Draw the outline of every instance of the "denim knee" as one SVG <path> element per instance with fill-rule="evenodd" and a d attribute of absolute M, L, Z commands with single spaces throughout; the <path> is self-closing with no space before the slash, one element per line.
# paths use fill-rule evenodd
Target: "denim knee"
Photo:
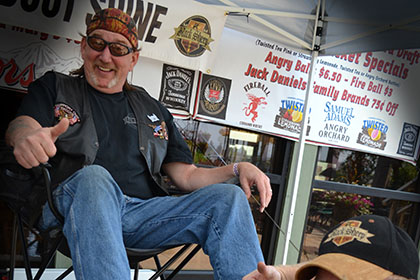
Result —
<path fill-rule="evenodd" d="M 216 204 L 222 205 L 226 204 L 227 205 L 231 205 L 244 204 L 248 205 L 248 201 L 244 192 L 241 188 L 236 185 L 230 184 L 215 184 L 205 188 L 206 196 L 207 196 L 216 202 Z"/>
<path fill-rule="evenodd" d="M 103 194 L 110 193 L 121 192 L 119 187 L 109 172 L 103 167 L 99 165 L 89 165 L 79 170 L 73 175 L 66 180 L 63 184 L 63 188 L 68 192 L 73 193 L 79 192 L 83 192 L 86 197 L 90 196 L 99 199 Z"/>
<path fill-rule="evenodd" d="M 84 167 L 77 172 L 75 172 L 80 174 L 80 175 L 96 177 L 97 175 L 99 178 L 103 178 L 112 177 L 108 170 L 103 167 L 100 165 L 89 165 Z"/>

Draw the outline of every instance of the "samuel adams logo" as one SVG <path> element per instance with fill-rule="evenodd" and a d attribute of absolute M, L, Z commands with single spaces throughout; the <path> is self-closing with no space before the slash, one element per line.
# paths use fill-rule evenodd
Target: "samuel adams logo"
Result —
<path fill-rule="evenodd" d="M 325 243 L 332 241 L 336 246 L 341 246 L 356 240 L 363 243 L 371 244 L 368 238 L 372 237 L 375 235 L 370 233 L 366 229 L 360 228 L 361 221 L 354 220 L 350 220 L 343 223 L 332 232 L 328 236 L 324 242 Z"/>
<path fill-rule="evenodd" d="M 175 44 L 179 51 L 184 55 L 190 57 L 197 57 L 202 55 L 206 50 L 210 51 L 209 44 L 215 40 L 211 38 L 211 28 L 209 23 L 207 19 L 201 16 L 195 15 L 182 22 L 178 28 L 175 28 L 175 34 L 170 37 L 170 39 L 174 39 Z"/>
<path fill-rule="evenodd" d="M 230 80 L 218 77 L 203 74 L 203 85 L 201 89 L 200 101 L 198 113 L 201 114 L 222 119 L 225 119 L 227 104 L 231 82 Z"/>

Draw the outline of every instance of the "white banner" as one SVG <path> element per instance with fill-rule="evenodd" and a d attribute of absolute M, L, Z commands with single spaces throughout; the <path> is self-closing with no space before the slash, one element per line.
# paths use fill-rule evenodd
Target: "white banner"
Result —
<path fill-rule="evenodd" d="M 30 83 L 41 76 L 47 71 L 51 70 L 68 74 L 72 70 L 78 69 L 82 64 L 82 60 L 80 57 L 80 41 L 77 41 L 28 29 L 22 29 L 7 25 L 0 24 L 0 37 L 3 43 L 0 46 L 0 86 L 10 88 L 21 91 L 26 91 Z"/>
<path fill-rule="evenodd" d="M 1 23 L 39 31 L 75 40 L 80 40 L 80 34 L 85 34 L 86 28 L 85 22 L 98 10 L 109 7 L 119 8 L 131 15 L 137 24 L 142 56 L 151 58 L 193 69 L 206 71 L 211 67 L 213 54 L 216 49 L 226 18 L 224 11 L 220 9 L 207 6 L 191 0 L 181 0 L 175 1 L 167 0 L 143 1 L 128 0 L 90 1 L 81 0 L 53 1 L 42 0 L 38 1 L 27 1 L 8 0 L 0 2 L 0 13 Z"/>
<path fill-rule="evenodd" d="M 0 87 L 10 88 L 19 91 L 26 92 L 30 83 L 41 76 L 48 71 L 52 70 L 66 74 L 73 70 L 78 69 L 83 63 L 80 54 L 80 41 L 73 40 L 27 29 L 22 29 L 7 25 L 0 24 L 0 38 L 6 38 L 0 46 Z M 144 87 L 154 98 L 159 99 L 159 94 L 162 88 L 163 62 L 147 58 L 141 58 L 131 74 L 128 78 L 131 83 Z M 188 110 L 173 110 L 179 115 L 183 117 L 188 116 Z M 188 87 L 195 87 L 195 79 L 188 82 Z M 196 94 L 194 90 L 191 94 Z"/>
<path fill-rule="evenodd" d="M 207 120 L 297 140 L 301 129 L 304 98 L 308 87 L 307 80 L 310 67 L 310 57 L 291 51 L 286 48 L 226 29 L 217 54 L 218 62 L 210 74 L 202 74 L 200 81 L 200 95 L 195 98 L 198 74 L 146 58 L 141 59 L 129 78 L 133 84 L 143 86 L 154 97 L 172 104 L 177 115 L 186 117 L 190 114 L 181 108 L 188 108 L 189 100 L 195 101 L 190 112 L 198 119 Z M 312 143 L 352 149 L 387 156 L 413 162 L 418 158 L 419 146 L 420 110 L 416 109 L 420 98 L 416 91 L 420 82 L 419 51 L 415 50 L 358 54 L 336 57 L 319 57 L 315 68 L 314 81 L 310 88 L 310 109 L 307 140 Z M 80 42 L 27 29 L 22 29 L 7 25 L 0 25 L 0 38 L 6 38 L 0 46 L 0 86 L 25 91 L 31 82 L 49 70 L 65 73 L 78 68 L 82 63 L 80 56 Z"/>
<path fill-rule="evenodd" d="M 314 82 L 311 89 L 309 103 L 312 109 L 309 119 L 310 132 L 308 139 L 316 143 L 326 143 L 353 149 L 390 156 L 397 158 L 413 160 L 418 157 L 420 126 L 420 111 L 418 107 L 420 100 L 417 90 L 420 85 L 420 67 L 419 63 L 420 55 L 420 50 L 396 50 L 384 52 L 362 53 L 332 57 L 322 57 L 318 58 Z"/>
<path fill-rule="evenodd" d="M 420 98 L 416 90 L 420 85 L 420 52 L 416 50 L 404 50 L 350 55 L 337 57 L 319 57 L 314 72 L 314 81 L 312 85 L 307 84 L 310 65 L 310 57 L 287 49 L 281 46 L 225 28 L 217 55 L 218 59 L 211 75 L 203 75 L 194 116 L 198 119 L 207 120 L 281 136 L 297 140 L 301 129 L 306 89 L 310 86 L 310 108 L 307 140 L 313 143 L 363 151 L 413 162 L 419 157 L 420 112 L 417 108 Z"/>
<path fill-rule="evenodd" d="M 275 44 L 225 28 L 217 55 L 218 59 L 212 72 L 213 78 L 204 75 L 201 84 L 200 95 L 195 117 L 240 127 L 295 139 L 299 137 L 301 127 L 305 95 L 308 86 L 307 82 L 310 65 L 310 57 Z M 221 80 L 217 77 L 222 77 L 229 82 L 230 88 L 219 86 L 221 92 L 218 99 L 215 93 L 219 84 L 213 80 Z M 224 108 L 225 114 L 220 114 L 221 108 Z M 221 81 L 221 85 L 227 84 L 227 81 Z M 210 90 L 213 94 L 209 95 Z"/>

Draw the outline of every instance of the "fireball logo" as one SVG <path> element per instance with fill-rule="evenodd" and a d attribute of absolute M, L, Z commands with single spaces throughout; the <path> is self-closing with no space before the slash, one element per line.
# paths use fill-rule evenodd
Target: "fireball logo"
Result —
<path fill-rule="evenodd" d="M 209 23 L 207 19 L 201 16 L 195 15 L 185 20 L 179 27 L 175 28 L 175 33 L 169 38 L 174 40 L 175 44 L 179 51 L 184 55 L 190 57 L 197 57 L 202 55 L 206 50 L 210 51 L 209 44 L 215 40 L 211 38 L 211 28 Z"/>
<path fill-rule="evenodd" d="M 258 116 L 257 107 L 260 105 L 267 105 L 267 102 L 265 102 L 265 97 L 259 97 L 259 98 L 252 94 L 248 93 L 247 96 L 250 101 L 251 101 L 248 106 L 246 106 L 242 109 L 245 111 L 245 115 L 248 116 L 253 115 L 251 121 L 254 122 L 255 122 Z"/>

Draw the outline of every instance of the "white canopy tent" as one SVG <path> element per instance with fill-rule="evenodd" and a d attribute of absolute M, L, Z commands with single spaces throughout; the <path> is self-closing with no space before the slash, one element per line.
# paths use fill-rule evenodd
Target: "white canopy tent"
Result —
<path fill-rule="evenodd" d="M 318 50 L 321 55 L 331 55 L 371 51 L 418 48 L 420 44 L 420 2 L 411 0 L 395 1 L 381 1 L 377 0 L 367 1 L 311 0 L 266 0 L 262 1 L 240 0 L 195 0 L 199 2 L 211 5 L 215 5 L 227 11 L 229 15 L 225 26 L 232 29 L 258 37 L 262 37 L 301 52 L 308 53 Z M 314 26 L 321 27 L 319 41 L 315 39 L 316 34 Z"/>
<path fill-rule="evenodd" d="M 195 0 L 195 1 L 220 8 L 228 14 L 225 27 L 276 43 L 282 46 L 311 55 L 311 73 L 318 55 L 330 55 L 399 49 L 407 49 L 420 48 L 420 1 L 409 0 L 393 1 L 388 0 L 354 1 L 332 0 Z M 62 15 L 66 6 L 62 6 L 59 17 L 51 17 L 44 14 L 45 7 L 29 11 L 24 9 L 19 1 L 10 1 L 1 4 L 2 23 L 19 26 L 75 39 L 80 39 L 78 32 L 85 30 L 84 21 L 86 12 L 92 12 L 97 1 L 67 1 L 74 6 L 71 21 L 65 21 L 68 17 L 67 8 L 63 19 Z M 127 0 L 113 1 L 99 1 L 104 5 L 120 5 L 131 10 L 134 2 L 138 5 L 158 4 L 169 7 L 174 16 L 166 26 L 170 26 L 166 31 L 158 30 L 157 25 L 151 22 L 152 30 L 156 27 L 155 35 L 165 39 L 165 46 L 174 47 L 173 41 L 168 40 L 174 33 L 173 28 L 193 13 L 198 14 L 209 12 L 207 7 L 198 7 L 189 1 L 174 2 L 169 0 L 143 1 Z M 292 201 L 289 213 L 283 262 L 286 261 L 299 185 L 299 176 L 294 177 Z M 306 134 L 301 133 L 299 139 L 298 157 L 295 168 L 296 174 L 300 174 Z M 223 27 L 224 16 L 222 12 L 212 11 L 211 21 L 215 30 L 217 24 Z M 170 54 L 165 59 L 183 55 L 163 51 L 152 44 L 149 49 L 160 55 Z M 306 132 L 308 111 L 309 106 L 305 106 L 301 130 Z M 306 88 L 305 103 L 307 105 L 310 87 Z M 308 74 L 308 84 L 312 85 L 312 75 Z M 198 57 L 198 66 L 206 58 Z M 162 15 L 159 20 L 166 20 Z M 175 59 L 169 62 L 176 64 Z M 210 55 L 207 51 L 204 56 Z"/>
<path fill-rule="evenodd" d="M 336 55 L 357 53 L 371 51 L 378 51 L 420 48 L 420 2 L 411 0 L 396 1 L 382 0 L 365 1 L 361 0 L 348 1 L 332 0 L 266 0 L 262 1 L 242 0 L 195 0 L 210 5 L 216 5 L 229 13 L 225 26 L 235 30 L 269 40 L 297 51 L 311 55 L 311 67 L 307 84 L 312 85 L 312 76 L 314 63 L 319 55 Z M 305 106 L 303 117 L 303 123 L 299 139 L 297 159 L 295 169 L 296 175 L 293 181 L 293 190 L 287 225 L 284 253 L 282 263 L 286 265 L 291 236 L 303 157 L 304 146 L 306 138 L 304 131 L 306 131 L 309 106 Z M 308 86 L 305 97 L 305 104 L 308 104 L 310 87 Z"/>

